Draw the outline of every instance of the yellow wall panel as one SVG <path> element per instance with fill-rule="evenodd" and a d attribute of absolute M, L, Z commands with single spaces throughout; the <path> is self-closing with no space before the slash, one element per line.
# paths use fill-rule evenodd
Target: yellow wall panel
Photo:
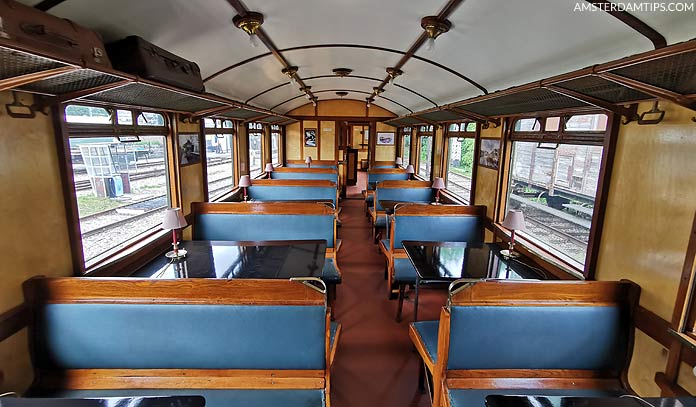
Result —
<path fill-rule="evenodd" d="M 691 367 L 684 363 L 681 363 L 679 373 L 677 380 L 678 385 L 679 385 L 688 391 L 691 395 L 696 395 L 696 378 Z"/>
<path fill-rule="evenodd" d="M 634 122 L 627 125 L 622 125 L 619 135 L 596 273 L 596 279 L 607 280 L 629 279 L 642 286 L 641 305 L 670 321 L 691 226 L 696 206 L 696 128 L 691 120 L 693 112 L 674 105 L 663 103 L 663 109 L 667 110 L 664 121 L 658 125 L 638 125 Z M 639 111 L 648 110 L 651 106 L 648 102 L 640 105 Z"/>
<path fill-rule="evenodd" d="M 366 104 L 363 102 L 352 100 L 332 99 L 334 100 L 327 100 L 318 102 L 317 111 L 319 116 L 365 116 L 366 110 Z"/>
<path fill-rule="evenodd" d="M 2 214 L 0 218 L 0 255 L 4 264 L 0 269 L 0 312 L 4 312 L 24 301 L 21 283 L 34 275 L 59 276 L 72 276 L 72 260 L 57 150 L 50 116 L 39 114 L 33 119 L 14 119 L 3 113 L 0 117 L 0 191 Z M 26 335 L 20 334 L 0 343 L 0 366 L 5 372 L 5 381 L 0 388 L 0 392 L 23 390 L 33 377 L 28 361 Z M 4 105 L 12 102 L 11 92 L 1 92 L 0 104 Z M 32 96 L 25 94 L 18 94 L 20 101 L 29 105 L 33 103 Z"/>
<path fill-rule="evenodd" d="M 314 106 L 310 103 L 307 104 L 292 110 L 285 114 L 292 115 L 296 115 L 311 116 L 315 115 L 315 110 Z"/>
<path fill-rule="evenodd" d="M 300 134 L 300 123 L 298 122 L 286 126 L 285 148 L 286 154 L 286 158 L 289 160 L 298 160 L 302 159 L 301 152 L 301 147 L 303 140 Z"/>
<path fill-rule="evenodd" d="M 629 371 L 629 383 L 634 391 L 640 395 L 646 397 L 659 397 L 661 391 L 653 379 L 656 371 L 664 371 L 666 366 L 668 353 L 666 349 L 646 334 L 636 328 L 633 354 Z"/>
<path fill-rule="evenodd" d="M 376 145 L 375 161 L 394 161 L 396 157 L 396 150 L 395 143 L 391 145 Z M 376 123 L 376 129 L 377 133 L 382 132 L 389 132 L 394 133 L 394 140 L 396 140 L 396 128 L 380 122 Z"/>
<path fill-rule="evenodd" d="M 320 149 L 321 147 L 320 156 L 320 160 L 336 160 L 336 126 L 334 121 L 320 121 Z"/>
<path fill-rule="evenodd" d="M 371 104 L 370 108 L 368 110 L 368 116 L 373 117 L 397 116 L 394 114 L 386 109 L 382 108 L 382 107 Z M 364 108 L 365 104 L 361 102 L 357 102 L 363 105 Z"/>
<path fill-rule="evenodd" d="M 485 205 L 487 208 L 487 217 L 494 219 L 495 204 L 497 192 L 498 171 L 490 168 L 481 166 L 479 164 L 476 180 L 475 205 Z M 496 127 L 491 126 L 487 129 L 481 129 L 481 138 L 502 138 L 502 126 Z"/>

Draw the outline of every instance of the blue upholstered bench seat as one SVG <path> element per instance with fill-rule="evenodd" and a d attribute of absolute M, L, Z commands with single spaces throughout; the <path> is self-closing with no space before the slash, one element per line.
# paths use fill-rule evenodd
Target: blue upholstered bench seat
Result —
<path fill-rule="evenodd" d="M 387 219 L 387 218 L 386 214 L 382 214 L 378 216 L 377 217 L 374 224 L 377 227 L 386 227 Z M 370 216 L 374 218 L 374 210 L 373 208 L 369 208 L 369 210 Z"/>
<path fill-rule="evenodd" d="M 236 406 L 253 407 L 321 407 L 325 406 L 325 391 L 313 389 L 289 390 L 277 390 L 273 389 L 253 390 L 226 389 L 222 390 L 198 389 L 130 389 L 128 390 L 61 390 L 53 392 L 30 393 L 30 397 L 49 397 L 72 398 L 142 396 L 189 395 L 200 395 L 206 398 L 206 407 L 232 407 Z"/>
<path fill-rule="evenodd" d="M 374 202 L 374 194 L 370 194 L 365 197 L 365 202 L 368 202 L 366 203 L 370 204 Z"/>
<path fill-rule="evenodd" d="M 330 258 L 326 258 L 322 272 L 322 280 L 329 284 L 340 284 L 342 280 L 341 276 L 335 266 L 334 259 Z"/>
<path fill-rule="evenodd" d="M 449 389 L 447 396 L 449 398 L 451 407 L 485 407 L 485 397 L 489 395 L 528 395 L 551 396 L 599 397 L 616 397 L 627 393 L 621 390 L 591 389 Z"/>
<path fill-rule="evenodd" d="M 428 354 L 433 362 L 437 361 L 438 336 L 439 326 L 439 321 L 436 320 L 432 321 L 423 321 L 413 322 L 411 325 L 416 331 L 425 347 Z"/>
<path fill-rule="evenodd" d="M 388 239 L 382 239 L 380 242 L 380 243 L 385 251 L 390 251 L 390 240 Z"/>
<path fill-rule="evenodd" d="M 409 258 L 394 258 L 394 275 L 393 282 L 401 284 L 413 284 L 416 282 L 417 274 L 416 270 Z"/>
<path fill-rule="evenodd" d="M 341 325 L 333 320 L 330 324 L 330 349 L 333 349 L 335 337 L 339 326 Z"/>

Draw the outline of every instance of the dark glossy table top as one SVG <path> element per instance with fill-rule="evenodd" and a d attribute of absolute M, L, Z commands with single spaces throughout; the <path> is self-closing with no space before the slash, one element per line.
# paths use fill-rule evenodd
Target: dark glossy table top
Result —
<path fill-rule="evenodd" d="M 177 278 L 246 278 L 269 279 L 285 279 L 293 277 L 321 277 L 326 253 L 326 240 L 290 240 L 288 241 L 242 242 L 224 241 L 184 241 L 179 247 L 187 250 L 187 256 L 178 260 L 169 259 L 162 255 L 140 269 L 132 276 L 137 277 L 170 279 Z"/>
<path fill-rule="evenodd" d="M 12 398 L 10 397 L 0 398 L 0 407 L 205 407 L 205 398 L 201 396 L 170 396 L 168 397 L 116 397 L 75 399 L 65 398 Z"/>
<path fill-rule="evenodd" d="M 553 277 L 547 275 L 544 271 L 525 264 L 523 259 L 507 259 L 500 255 L 500 249 L 496 244 L 488 243 L 437 242 L 404 241 L 403 245 L 421 280 L 440 281 L 448 281 L 463 278 L 483 279 L 488 278 L 515 279 L 548 279 Z"/>
<path fill-rule="evenodd" d="M 486 406 L 489 407 L 650 407 L 650 405 L 657 407 L 696 407 L 696 398 L 645 398 L 639 399 L 635 397 L 617 397 L 613 398 L 607 397 L 596 398 L 584 397 L 540 396 L 518 396 L 490 395 L 486 397 Z"/>

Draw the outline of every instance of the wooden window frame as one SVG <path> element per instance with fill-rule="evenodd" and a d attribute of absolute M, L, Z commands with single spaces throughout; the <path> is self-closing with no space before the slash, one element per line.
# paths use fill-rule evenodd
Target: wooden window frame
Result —
<path fill-rule="evenodd" d="M 87 264 L 84 255 L 77 198 L 74 189 L 74 180 L 70 149 L 70 138 L 112 137 L 137 135 L 159 136 L 164 137 L 166 153 L 165 168 L 168 187 L 167 194 L 169 205 L 173 207 L 181 207 L 181 192 L 179 186 L 179 179 L 177 147 L 174 138 L 177 120 L 174 114 L 153 109 L 136 109 L 79 101 L 75 103 L 60 103 L 52 109 L 55 137 L 59 158 L 59 167 L 66 210 L 66 216 L 69 226 L 69 236 L 73 265 L 73 274 L 79 277 L 86 276 L 111 275 L 123 268 L 116 263 L 121 263 L 129 265 L 151 259 L 153 250 L 159 252 L 169 237 L 169 232 L 155 227 L 122 243 L 123 247 L 111 249 L 97 256 Z M 102 108 L 112 112 L 110 124 L 74 123 L 67 123 L 65 108 L 70 105 L 77 105 Z M 165 126 L 148 126 L 138 125 L 137 120 L 141 112 L 149 112 L 163 115 Z M 133 113 L 133 125 L 122 125 L 118 123 L 116 110 L 127 110 Z"/>
<path fill-rule="evenodd" d="M 449 170 L 449 139 L 454 137 L 459 138 L 470 138 L 474 139 L 474 159 L 472 171 L 472 180 L 471 184 L 470 195 L 467 199 L 453 192 L 446 189 L 444 193 L 455 202 L 467 205 L 472 205 L 475 200 L 476 182 L 478 170 L 478 158 L 480 143 L 481 124 L 477 123 L 474 131 L 461 131 L 461 125 L 465 125 L 465 129 L 471 121 L 466 121 L 462 122 L 455 122 L 444 124 L 444 142 L 442 160 L 442 177 L 447 185 Z M 450 130 L 450 124 L 459 124 L 460 130 L 455 132 Z"/>
<path fill-rule="evenodd" d="M 205 136 L 209 135 L 226 134 L 231 134 L 233 147 L 232 156 L 233 175 L 232 188 L 227 192 L 217 197 L 216 202 L 223 201 L 228 197 L 230 193 L 234 192 L 238 183 L 238 152 L 239 148 L 238 141 L 237 122 L 229 118 L 221 117 L 205 117 L 214 121 L 221 120 L 221 127 L 211 127 L 209 128 L 205 126 L 205 118 L 201 119 L 200 131 L 201 142 L 205 145 Z M 202 161 L 204 167 L 202 172 L 204 189 L 204 195 L 206 202 L 210 202 L 208 179 L 207 156 L 207 144 L 202 150 Z M 232 123 L 232 127 L 224 127 L 224 121 L 228 121 Z"/>
<path fill-rule="evenodd" d="M 503 140 L 501 151 L 498 195 L 496 199 L 496 211 L 493 225 L 495 236 L 509 241 L 509 232 L 500 225 L 506 213 L 512 162 L 512 144 L 516 141 L 549 142 L 567 144 L 595 145 L 603 147 L 595 199 L 595 209 L 593 213 L 588 244 L 583 268 L 578 267 L 552 251 L 527 239 L 522 235 L 515 235 L 524 252 L 538 259 L 549 268 L 566 272 L 578 278 L 589 280 L 594 279 L 604 220 L 621 117 L 605 110 L 597 109 L 571 110 L 555 112 L 534 113 L 509 117 L 504 121 Z M 607 116 L 606 130 L 599 132 L 569 132 L 564 130 L 564 121 L 574 115 L 591 115 L 593 114 L 603 114 Z M 540 120 L 540 132 L 514 132 L 514 125 L 518 119 L 533 118 Z M 559 122 L 559 131 L 545 131 L 546 117 L 566 117 Z"/>
<path fill-rule="evenodd" d="M 252 133 L 261 135 L 261 143 L 260 166 L 261 172 L 257 175 L 253 177 L 256 179 L 264 177 L 264 167 L 266 160 L 266 135 L 270 133 L 268 133 L 267 125 L 263 123 L 259 122 L 245 122 L 246 129 L 247 147 L 248 160 L 247 161 L 248 173 L 251 177 L 251 171 L 250 144 L 250 137 Z M 261 126 L 261 129 L 253 128 L 250 127 L 257 124 Z"/>
<path fill-rule="evenodd" d="M 419 179 L 424 180 L 432 180 L 433 178 L 434 150 L 435 134 L 436 130 L 434 125 L 425 125 L 423 126 L 418 126 L 415 140 L 416 142 L 414 166 L 414 176 Z M 426 178 L 419 173 L 421 161 L 421 141 L 422 137 L 431 137 L 430 171 L 429 178 Z M 413 146 L 413 137 L 410 142 Z M 422 130 L 424 126 L 427 130 Z"/>

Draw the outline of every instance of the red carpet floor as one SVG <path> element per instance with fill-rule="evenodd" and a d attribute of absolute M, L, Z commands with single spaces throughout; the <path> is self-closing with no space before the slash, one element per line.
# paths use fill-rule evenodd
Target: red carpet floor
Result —
<path fill-rule="evenodd" d="M 337 321 L 342 324 L 342 331 L 332 371 L 331 404 L 335 407 L 376 406 L 381 407 L 430 406 L 429 395 L 417 392 L 418 368 L 419 358 L 408 335 L 408 324 L 412 320 L 413 304 L 407 300 L 404 305 L 403 323 L 395 323 L 396 301 L 387 300 L 387 284 L 383 277 L 385 263 L 382 255 L 371 241 L 371 229 L 363 211 L 363 203 L 359 200 L 344 200 L 341 218 L 343 226 L 339 229 L 339 236 L 343 241 L 338 260 L 344 282 L 338 286 L 338 295 L 334 311 Z M 437 319 L 445 298 L 443 291 L 425 290 L 420 295 L 419 319 Z"/>
<path fill-rule="evenodd" d="M 366 189 L 367 181 L 367 173 L 364 171 L 357 171 L 358 178 L 357 182 L 355 186 L 348 186 L 346 190 L 346 194 L 347 198 L 352 199 L 363 199 L 362 190 Z"/>

